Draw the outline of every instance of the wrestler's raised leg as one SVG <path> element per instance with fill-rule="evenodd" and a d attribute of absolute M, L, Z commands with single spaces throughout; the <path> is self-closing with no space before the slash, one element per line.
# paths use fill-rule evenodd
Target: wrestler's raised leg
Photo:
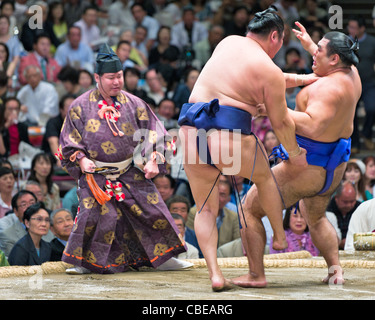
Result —
<path fill-rule="evenodd" d="M 254 135 L 241 135 L 237 133 L 227 133 L 219 131 L 210 135 L 209 139 L 211 154 L 215 154 L 220 147 L 221 154 L 220 159 L 223 160 L 217 167 L 227 175 L 239 175 L 253 181 L 257 187 L 259 195 L 260 205 L 267 214 L 274 233 L 273 246 L 275 250 L 281 250 L 287 247 L 285 232 L 283 228 L 282 213 L 283 205 L 275 182 L 271 174 L 268 160 L 265 150 L 261 142 L 257 143 Z M 242 159 L 239 168 L 226 159 L 224 150 L 229 150 L 229 153 Z M 255 169 L 253 171 L 254 159 L 255 157 Z M 274 198 L 270 202 L 270 194 Z M 220 146 L 217 145 L 220 140 Z M 229 140 L 226 135 L 229 135 Z"/>

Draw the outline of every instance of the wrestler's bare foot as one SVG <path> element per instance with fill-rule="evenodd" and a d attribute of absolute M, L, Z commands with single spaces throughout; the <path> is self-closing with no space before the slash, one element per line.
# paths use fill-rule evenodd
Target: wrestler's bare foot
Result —
<path fill-rule="evenodd" d="M 232 283 L 238 286 L 245 288 L 262 288 L 267 286 L 267 282 L 264 276 L 260 277 L 259 277 L 255 275 L 256 274 L 249 272 L 251 273 L 232 279 Z"/>
<path fill-rule="evenodd" d="M 328 273 L 327 277 L 322 280 L 322 282 L 323 282 L 330 285 L 332 284 L 337 285 L 343 285 L 345 282 L 343 275 L 343 271 L 341 267 L 336 267 L 333 273 Z"/>
<path fill-rule="evenodd" d="M 233 288 L 233 285 L 231 281 L 222 277 L 223 276 L 217 276 L 215 277 L 211 277 L 212 290 L 216 292 L 218 292 L 230 290 Z"/>
<path fill-rule="evenodd" d="M 285 237 L 285 233 L 282 235 L 284 236 L 279 238 L 274 235 L 273 238 L 273 244 L 272 246 L 274 250 L 282 250 L 287 248 L 288 246 L 288 244 Z"/>

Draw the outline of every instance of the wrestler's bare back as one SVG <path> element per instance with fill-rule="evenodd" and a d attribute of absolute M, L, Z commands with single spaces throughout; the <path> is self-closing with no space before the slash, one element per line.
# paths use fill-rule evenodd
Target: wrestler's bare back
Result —
<path fill-rule="evenodd" d="M 219 99 L 220 104 L 240 108 L 254 115 L 257 113 L 256 105 L 264 102 L 264 72 L 272 72 L 282 77 L 282 72 L 273 62 L 258 43 L 254 40 L 248 37 L 236 36 L 228 36 L 218 44 L 211 57 L 202 70 L 191 94 L 189 102 L 207 102 L 213 99 Z M 237 67 L 241 61 L 241 67 Z"/>
<path fill-rule="evenodd" d="M 352 66 L 351 70 L 347 70 L 335 72 L 323 77 L 312 84 L 303 88 L 298 94 L 296 98 L 296 111 L 303 111 L 297 112 L 290 111 L 292 117 L 296 124 L 296 133 L 303 136 L 317 141 L 326 142 L 333 142 L 341 138 L 349 138 L 353 130 L 353 120 L 357 102 L 361 94 L 361 82 L 356 68 Z"/>

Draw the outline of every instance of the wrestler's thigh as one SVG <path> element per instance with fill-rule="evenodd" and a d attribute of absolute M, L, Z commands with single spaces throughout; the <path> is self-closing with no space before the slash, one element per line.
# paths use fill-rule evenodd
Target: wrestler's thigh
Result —
<path fill-rule="evenodd" d="M 257 145 L 256 138 L 252 135 L 244 135 L 239 133 L 222 130 L 218 130 L 210 132 L 208 141 L 211 157 L 218 168 L 222 171 L 224 175 L 238 175 L 254 181 L 262 179 L 270 175 L 269 163 L 263 146 L 261 142 Z M 253 171 L 254 164 L 256 169 Z"/>

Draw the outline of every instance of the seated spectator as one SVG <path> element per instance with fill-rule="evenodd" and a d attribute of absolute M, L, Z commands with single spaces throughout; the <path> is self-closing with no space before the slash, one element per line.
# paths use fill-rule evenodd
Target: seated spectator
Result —
<path fill-rule="evenodd" d="M 93 75 L 87 70 L 83 69 L 79 71 L 78 83 L 82 89 L 86 91 L 90 90 L 94 88 L 94 80 Z"/>
<path fill-rule="evenodd" d="M 33 159 L 31 165 L 30 175 L 28 180 L 36 181 L 40 183 L 45 197 L 45 207 L 50 210 L 55 210 L 61 208 L 60 190 L 57 184 L 53 182 L 52 178 L 53 172 L 53 162 L 52 158 L 49 154 L 43 153 L 38 153 Z"/>
<path fill-rule="evenodd" d="M 163 79 L 160 73 L 155 69 L 151 69 L 146 72 L 145 77 L 146 83 L 145 90 L 147 94 L 147 96 L 154 100 L 157 105 L 160 101 L 165 98 L 167 92 L 167 88 L 163 85 Z"/>
<path fill-rule="evenodd" d="M 345 245 L 344 249 L 345 251 L 350 250 L 354 250 L 353 237 L 355 233 L 362 233 L 375 232 L 375 199 L 371 199 L 363 202 L 358 207 L 353 213 L 350 220 L 346 237 Z"/>
<path fill-rule="evenodd" d="M 91 4 L 91 1 L 85 0 L 67 0 L 63 2 L 64 4 L 64 9 L 66 20 L 68 26 L 71 26 L 80 19 L 85 8 Z"/>
<path fill-rule="evenodd" d="M 172 26 L 171 33 L 171 44 L 176 45 L 182 53 L 188 47 L 192 49 L 194 45 L 198 42 L 207 38 L 208 36 L 208 31 L 205 25 L 201 22 L 195 20 L 195 12 L 192 6 L 186 6 L 183 10 L 182 21 Z"/>
<path fill-rule="evenodd" d="M 100 37 L 100 30 L 97 24 L 97 11 L 95 7 L 91 6 L 87 6 L 83 11 L 82 15 L 80 20 L 74 23 L 74 25 L 79 27 L 81 30 L 81 41 L 92 48 L 95 46 L 95 41 L 97 41 Z"/>
<path fill-rule="evenodd" d="M 10 35 L 9 33 L 10 21 L 8 17 L 4 15 L 0 15 L 0 42 L 5 44 L 8 50 L 8 58 L 7 62 L 9 63 L 7 73 L 9 76 L 13 75 L 16 68 L 19 62 L 20 56 L 23 49 L 22 45 L 17 35 Z"/>
<path fill-rule="evenodd" d="M 366 166 L 365 177 L 365 183 L 366 191 L 365 191 L 367 199 L 371 199 L 375 197 L 375 156 L 369 155 L 364 158 L 363 161 L 364 162 Z"/>
<path fill-rule="evenodd" d="M 62 208 L 53 211 L 50 216 L 50 224 L 51 230 L 56 237 L 50 242 L 52 251 L 51 253 L 51 257 L 50 261 L 61 261 L 62 254 L 65 248 L 67 242 L 71 233 L 73 226 L 73 214 L 67 209 Z"/>
<path fill-rule="evenodd" d="M 207 39 L 204 39 L 196 43 L 193 47 L 195 54 L 195 59 L 199 61 L 200 67 L 200 68 L 204 68 L 203 67 L 211 56 L 218 43 L 224 38 L 225 32 L 223 26 L 219 25 L 212 25 L 209 30 L 208 36 Z"/>
<path fill-rule="evenodd" d="M 59 115 L 48 120 L 41 148 L 45 153 L 50 154 L 54 158 L 55 153 L 57 153 L 59 142 L 60 132 L 67 113 L 70 105 L 75 100 L 76 96 L 71 94 L 68 94 L 63 96 L 60 100 L 59 107 Z M 59 167 L 61 167 L 60 159 L 59 161 L 57 158 L 56 162 Z"/>
<path fill-rule="evenodd" d="M 113 26 L 116 27 L 120 26 L 123 28 L 130 29 L 134 29 L 135 25 L 135 21 L 132 14 L 130 6 L 130 1 L 128 0 L 123 0 L 119 1 L 116 1 L 111 4 L 108 9 L 108 22 L 109 26 Z"/>
<path fill-rule="evenodd" d="M 268 117 L 266 116 L 260 116 L 258 117 L 253 117 L 252 122 L 252 130 L 257 137 L 262 141 L 264 140 L 265 133 L 272 129 L 272 126 L 270 121 Z"/>
<path fill-rule="evenodd" d="M 126 70 L 126 68 L 131 67 L 136 67 L 136 66 L 135 62 L 130 59 L 129 58 L 131 50 L 131 43 L 127 41 L 123 40 L 117 44 L 116 51 L 115 51 L 120 60 L 120 61 L 122 64 L 123 70 Z"/>
<path fill-rule="evenodd" d="M 59 90 L 61 98 L 67 94 L 71 95 L 75 95 L 77 97 L 86 92 L 86 89 L 82 87 L 79 83 L 79 71 L 71 66 L 67 65 L 68 66 L 63 67 L 59 73 L 58 75 L 58 79 L 62 82 L 63 88 L 63 90 Z"/>
<path fill-rule="evenodd" d="M 176 110 L 175 104 L 173 100 L 165 98 L 160 101 L 157 107 L 157 110 L 156 115 L 163 123 L 164 127 L 168 130 L 175 128 L 178 128 L 179 126 L 176 119 L 172 119 L 174 118 L 176 114 L 175 110 Z"/>
<path fill-rule="evenodd" d="M 9 89 L 8 87 L 10 83 L 9 81 L 10 79 L 6 73 L 6 71 L 2 70 L 0 70 L 0 103 L 2 106 L 4 103 L 4 102 L 8 96 L 11 96 L 12 91 L 7 89 Z M 1 69 L 1 52 L 2 46 L 0 42 L 0 44 L 0 69 Z"/>
<path fill-rule="evenodd" d="M 308 228 L 307 224 L 305 220 L 301 214 L 299 209 L 293 207 L 287 209 L 283 220 L 283 224 L 288 245 L 287 249 L 279 250 L 275 250 L 272 246 L 273 242 L 271 238 L 271 241 L 269 250 L 271 254 L 273 253 L 292 252 L 305 250 L 311 253 L 312 256 L 319 256 L 319 250 L 315 246 L 312 241 Z"/>
<path fill-rule="evenodd" d="M 187 249 L 187 251 L 178 255 L 177 258 L 180 259 L 198 259 L 199 257 L 199 252 L 197 248 L 188 242 L 189 241 L 185 239 L 185 231 L 186 225 L 185 227 L 185 222 L 182 216 L 176 213 L 171 213 L 179 232 L 181 232 L 180 233 L 183 240 L 184 238 Z"/>
<path fill-rule="evenodd" d="M 37 199 L 35 195 L 31 192 L 26 190 L 21 190 L 12 197 L 12 204 L 13 212 L 0 219 L 0 250 L 2 250 L 6 256 L 9 256 L 11 250 L 17 241 L 21 239 L 26 234 L 25 227 L 23 220 L 23 216 L 26 209 L 31 205 L 36 203 Z"/>
<path fill-rule="evenodd" d="M 345 245 L 346 236 L 350 220 L 353 213 L 362 202 L 356 201 L 356 190 L 352 183 L 348 181 L 345 181 L 340 183 L 339 187 L 337 188 L 335 196 L 331 200 L 327 207 L 326 211 L 332 212 L 336 216 L 338 225 L 340 229 L 341 233 L 341 240 L 339 244 L 339 249 L 343 250 Z"/>
<path fill-rule="evenodd" d="M 148 58 L 148 53 L 153 46 L 155 41 L 157 37 L 157 33 L 159 29 L 159 22 L 154 18 L 148 15 L 143 5 L 139 3 L 134 3 L 131 7 L 131 11 L 135 21 L 136 25 L 135 40 L 138 45 L 132 44 L 134 46 L 138 49 Z M 145 42 L 141 42 L 136 38 L 138 37 L 137 33 L 141 31 L 140 26 L 144 28 L 144 32 L 146 36 Z M 145 47 L 144 50 L 137 46 L 141 43 L 145 43 Z"/>
<path fill-rule="evenodd" d="M 11 205 L 14 188 L 15 182 L 15 177 L 14 172 L 10 169 L 6 167 L 0 167 L 0 218 L 4 217 L 7 212 L 12 210 L 12 205 Z"/>
<path fill-rule="evenodd" d="M 166 202 L 169 212 L 178 214 L 185 220 L 183 221 L 187 221 L 189 211 L 191 206 L 189 201 L 186 197 L 179 195 L 173 195 L 173 196 L 169 198 Z"/>
<path fill-rule="evenodd" d="M 245 178 L 242 177 L 238 175 L 234 176 L 232 182 L 231 180 L 232 190 L 230 202 L 236 205 L 238 204 L 239 205 L 240 204 L 240 200 L 245 196 L 250 187 L 249 183 L 245 182 Z"/>
<path fill-rule="evenodd" d="M 141 75 L 140 71 L 138 69 L 129 67 L 125 69 L 124 74 L 124 87 L 125 91 L 138 97 L 145 101 L 146 103 L 150 104 L 150 100 L 152 105 L 155 105 L 155 101 L 151 101 L 152 99 L 148 96 L 146 91 L 139 86 L 139 82 Z"/>
<path fill-rule="evenodd" d="M 24 71 L 27 66 L 32 65 L 38 66 L 42 71 L 42 80 L 50 82 L 54 84 L 58 81 L 57 76 L 61 68 L 55 59 L 50 56 L 51 44 L 50 37 L 46 34 L 40 34 L 35 38 L 35 42 L 33 46 L 33 50 L 25 56 L 21 58 L 20 63 L 18 70 L 20 84 L 23 85 L 28 84 L 24 74 Z"/>
<path fill-rule="evenodd" d="M 9 57 L 10 55 L 8 47 L 5 43 L 1 42 L 0 43 L 0 72 L 4 72 L 4 74 L 8 77 L 7 80 L 7 85 L 8 83 L 8 78 L 12 79 L 11 78 L 14 74 L 19 60 L 18 58 L 14 59 L 11 61 L 9 61 Z M 5 88 L 5 86 L 1 84 L 1 88 Z M 0 95 L 2 98 L 3 94 L 3 93 Z"/>
<path fill-rule="evenodd" d="M 42 203 L 39 202 L 32 205 L 24 212 L 24 217 L 23 217 L 27 232 L 27 234 L 16 243 L 10 253 L 8 259 L 10 265 L 26 266 L 29 265 L 40 265 L 45 262 L 50 261 L 51 255 L 51 248 L 50 244 L 42 239 L 42 236 L 46 236 L 50 228 L 50 220 L 48 212 L 45 209 Z"/>
<path fill-rule="evenodd" d="M 134 32 L 133 29 L 125 29 L 125 30 L 121 32 L 120 36 L 119 41 L 128 41 L 131 45 L 131 49 L 130 53 L 129 58 L 130 59 L 137 65 L 138 69 L 143 71 L 147 69 L 149 62 L 147 57 L 139 50 L 132 45 L 134 42 L 134 35 L 133 37 Z M 112 49 L 115 51 L 115 48 Z"/>
<path fill-rule="evenodd" d="M 304 6 L 299 12 L 300 17 L 299 22 L 307 29 L 313 28 L 317 28 L 328 29 L 327 24 L 328 26 L 329 15 L 327 11 L 323 8 L 318 6 L 318 0 L 304 0 Z"/>
<path fill-rule="evenodd" d="M 228 21 L 225 21 L 223 25 L 225 32 L 225 36 L 234 35 L 244 36 L 246 34 L 247 30 L 247 26 L 250 20 L 250 14 L 249 10 L 246 6 L 242 5 L 235 7 L 234 11 L 233 12 L 233 18 Z"/>
<path fill-rule="evenodd" d="M 300 18 L 297 8 L 295 4 L 298 0 L 277 0 L 274 4 L 274 5 L 278 10 L 286 23 L 291 26 L 293 26 L 295 21 L 296 21 Z"/>
<path fill-rule="evenodd" d="M 1 132 L 0 137 L 0 156 L 7 157 L 14 155 L 19 153 L 19 145 L 21 141 L 30 144 L 28 133 L 28 128 L 26 124 L 18 121 L 21 105 L 19 100 L 14 97 L 10 97 L 5 100 L 3 105 L 0 105 L 0 119 L 2 119 L 4 123 L 0 123 L 0 128 Z"/>
<path fill-rule="evenodd" d="M 27 181 L 23 187 L 23 190 L 26 190 L 31 192 L 36 196 L 37 200 L 37 202 L 43 202 L 44 204 L 45 198 L 45 197 L 41 186 L 39 182 L 31 180 Z M 50 213 L 51 211 L 48 209 L 46 210 Z"/>
<path fill-rule="evenodd" d="M 16 34 L 17 34 L 18 29 L 17 26 L 17 20 L 14 14 L 15 10 L 15 6 L 14 1 L 10 0 L 2 0 L 0 6 L 0 14 L 8 17 L 10 22 L 9 31 L 9 35 L 12 36 Z"/>
<path fill-rule="evenodd" d="M 273 148 L 279 145 L 280 145 L 280 143 L 275 133 L 271 128 L 270 130 L 269 130 L 265 133 L 263 141 L 262 141 L 266 151 L 268 157 L 272 152 Z M 280 158 L 275 158 L 277 159 L 269 159 L 270 164 L 270 168 L 271 167 L 282 161 Z"/>
<path fill-rule="evenodd" d="M 53 30 L 54 33 L 60 42 L 61 43 L 63 43 L 66 39 L 67 32 L 68 30 L 68 26 L 65 17 L 65 15 L 63 3 L 56 1 L 54 1 L 50 3 L 49 8 L 47 19 L 52 26 Z M 53 50 L 51 47 L 51 52 L 54 53 L 56 52 L 56 47 L 53 46 Z"/>
<path fill-rule="evenodd" d="M 153 179 L 153 181 L 161 196 L 164 202 L 165 202 L 170 198 L 171 198 L 174 193 L 175 185 L 175 181 L 169 174 L 163 175 L 160 174 Z"/>
<path fill-rule="evenodd" d="M 186 70 L 183 78 L 183 82 L 180 83 L 174 91 L 174 92 L 172 100 L 175 102 L 177 110 L 180 111 L 184 103 L 188 103 L 190 95 L 195 84 L 198 78 L 200 71 L 194 68 L 188 68 L 190 69 Z"/>
<path fill-rule="evenodd" d="M 20 37 L 20 41 L 21 41 L 25 50 L 29 52 L 33 50 L 33 45 L 37 36 L 43 33 L 48 35 L 50 39 L 52 44 L 57 48 L 61 43 L 54 33 L 53 28 L 51 21 L 47 20 L 48 12 L 48 4 L 43 1 L 38 1 L 33 4 L 35 4 L 42 8 L 42 18 L 43 22 L 41 28 L 35 26 L 32 22 L 31 24 L 29 19 L 23 24 L 21 33 Z"/>
<path fill-rule="evenodd" d="M 24 72 L 27 84 L 20 89 L 17 95 L 17 97 L 21 103 L 21 112 L 19 118 L 20 121 L 24 121 L 29 126 L 37 125 L 44 126 L 50 117 L 58 115 L 58 94 L 54 86 L 54 85 L 42 80 L 42 71 L 37 65 L 30 65 L 25 68 Z"/>
<path fill-rule="evenodd" d="M 359 159 L 353 159 L 355 158 L 348 160 L 347 166 L 344 173 L 343 180 L 345 181 L 349 181 L 355 186 L 356 190 L 357 197 L 356 199 L 361 202 L 362 202 L 369 199 L 366 197 L 365 188 L 365 180 L 364 176 L 365 176 L 366 167 L 364 163 Z"/>
<path fill-rule="evenodd" d="M 171 46 L 171 28 L 167 26 L 161 26 L 158 31 L 155 45 L 153 46 L 149 52 L 148 59 L 150 67 L 154 66 L 159 63 L 160 63 L 162 54 Z M 178 52 L 179 52 L 179 49 L 175 46 L 174 46 Z"/>
<path fill-rule="evenodd" d="M 77 69 L 86 69 L 93 74 L 94 68 L 94 54 L 91 48 L 87 45 L 81 42 L 81 29 L 76 26 L 71 26 L 68 30 L 67 36 L 67 40 L 58 47 L 55 54 L 55 58 L 59 65 L 63 67 L 69 65 Z"/>

